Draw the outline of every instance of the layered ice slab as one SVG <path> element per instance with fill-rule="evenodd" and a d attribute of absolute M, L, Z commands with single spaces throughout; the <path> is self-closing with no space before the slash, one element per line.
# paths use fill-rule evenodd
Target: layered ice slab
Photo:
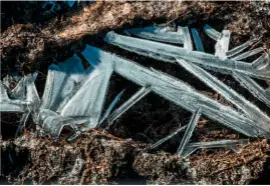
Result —
<path fill-rule="evenodd" d="M 263 63 L 265 65 L 260 65 L 258 66 L 256 60 L 252 63 L 245 62 L 240 60 L 255 54 L 264 50 L 261 48 L 256 49 L 256 51 L 250 51 L 243 56 L 240 56 L 233 59 L 228 58 L 225 56 L 227 47 L 223 47 L 223 45 L 228 43 L 228 38 L 225 38 L 220 40 L 217 48 L 218 50 L 215 55 L 210 54 L 199 51 L 190 51 L 191 47 L 181 47 L 163 43 L 142 39 L 121 35 L 111 31 L 106 36 L 104 39 L 107 43 L 109 43 L 138 54 L 153 58 L 158 60 L 175 63 L 177 59 L 183 59 L 190 62 L 203 66 L 209 69 L 225 73 L 232 72 L 237 72 L 262 79 L 270 79 L 270 65 L 269 58 L 265 59 Z M 229 37 L 229 33 L 225 33 L 226 37 Z"/>

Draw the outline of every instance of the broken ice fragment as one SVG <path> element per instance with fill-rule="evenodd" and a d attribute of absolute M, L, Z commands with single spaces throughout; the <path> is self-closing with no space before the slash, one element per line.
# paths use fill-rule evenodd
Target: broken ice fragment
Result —
<path fill-rule="evenodd" d="M 196 28 L 191 28 L 192 35 L 194 39 L 195 44 L 197 51 L 199 51 L 204 52 L 204 48 L 200 37 L 198 32 Z"/>
<path fill-rule="evenodd" d="M 216 41 L 221 37 L 221 33 L 217 31 L 210 26 L 206 24 L 203 28 L 205 33 L 211 38 Z"/>
<path fill-rule="evenodd" d="M 186 126 L 181 126 L 172 133 L 161 139 L 155 143 L 150 146 L 149 149 L 150 150 L 154 149 L 159 146 L 163 144 L 163 143 L 167 141 L 176 135 L 180 132 L 186 129 L 188 127 Z"/>
<path fill-rule="evenodd" d="M 183 152 L 185 147 L 189 141 L 192 135 L 193 131 L 194 131 L 197 124 L 201 115 L 201 108 L 199 108 L 195 113 L 194 112 L 190 121 L 187 126 L 186 130 L 183 137 L 177 150 L 177 154 L 182 155 Z"/>
<path fill-rule="evenodd" d="M 181 30 L 182 34 L 183 32 L 184 42 L 184 49 L 185 49 L 189 52 L 191 52 L 193 49 L 192 42 L 190 34 L 189 29 L 188 27 L 180 27 L 179 25 L 178 30 Z"/>
<path fill-rule="evenodd" d="M 230 36 L 231 34 L 229 30 L 223 30 L 221 36 L 217 41 L 215 47 L 215 56 L 217 56 L 222 60 L 228 59 L 227 58 L 226 54 L 229 48 Z"/>
<path fill-rule="evenodd" d="M 111 114 L 108 118 L 108 123 L 110 124 L 119 117 L 130 108 L 144 97 L 151 91 L 151 87 L 149 86 L 147 87 L 143 87 L 138 91 L 129 99 L 122 105 Z"/>
<path fill-rule="evenodd" d="M 134 28 L 126 30 L 126 32 L 130 33 L 136 36 L 147 39 L 152 40 L 170 43 L 181 44 L 183 44 L 183 36 L 182 34 L 178 32 L 172 31 L 172 29 L 168 27 L 162 28 L 164 27 L 154 26 L 150 26 L 148 27 L 138 28 Z"/>
<path fill-rule="evenodd" d="M 4 86 L 2 83 L 2 81 L 0 81 L 0 111 L 3 112 L 25 112 L 27 109 L 27 105 L 30 103 L 27 101 L 25 101 L 17 99 L 10 99 Z"/>
<path fill-rule="evenodd" d="M 187 156 L 188 156 L 198 149 L 207 148 L 228 148 L 234 151 L 234 152 L 238 152 L 238 150 L 237 146 L 241 146 L 243 147 L 249 144 L 249 140 L 247 139 L 242 139 L 238 140 L 224 140 L 208 142 L 202 142 L 190 143 L 188 144 L 183 152 L 182 156 L 186 157 Z"/>

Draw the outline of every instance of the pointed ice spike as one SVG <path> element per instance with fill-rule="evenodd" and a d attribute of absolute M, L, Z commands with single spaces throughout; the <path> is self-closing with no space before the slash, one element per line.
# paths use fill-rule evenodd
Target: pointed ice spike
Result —
<path fill-rule="evenodd" d="M 137 28 L 129 29 L 125 31 L 136 36 L 147 39 L 152 40 L 170 43 L 181 44 L 183 44 L 183 36 L 181 33 L 172 31 L 173 30 L 168 27 L 150 26 L 149 27 Z"/>
<path fill-rule="evenodd" d="M 151 91 L 151 87 L 149 86 L 145 87 L 143 87 L 138 91 L 129 99 L 122 105 L 111 114 L 108 118 L 108 123 L 109 125 L 124 113 L 130 108 L 144 97 Z"/>
<path fill-rule="evenodd" d="M 232 60 L 241 60 L 249 57 L 264 51 L 264 48 L 260 47 L 261 48 L 257 48 L 250 51 L 248 51 L 237 56 L 232 58 Z"/>
<path fill-rule="evenodd" d="M 204 32 L 211 38 L 216 41 L 221 37 L 221 33 L 217 31 L 210 26 L 206 24 L 203 29 L 204 29 Z"/>
<path fill-rule="evenodd" d="M 190 34 L 189 29 L 188 27 L 180 27 L 179 25 L 178 30 L 181 30 L 182 34 L 183 32 L 184 42 L 184 49 L 188 50 L 187 51 L 187 52 L 191 52 L 193 49 L 192 42 Z"/>
<path fill-rule="evenodd" d="M 0 112 L 25 112 L 28 104 L 28 102 L 20 100 L 14 99 L 16 100 L 11 100 L 8 96 L 8 95 L 4 86 L 2 83 L 2 81 L 0 81 Z"/>
<path fill-rule="evenodd" d="M 122 90 L 114 99 L 111 104 L 110 104 L 103 117 L 100 121 L 100 122 L 98 126 L 103 123 L 106 118 L 107 120 L 107 118 L 117 103 L 119 101 L 125 90 Z"/>
<path fill-rule="evenodd" d="M 242 96 L 219 80 L 215 77 L 195 64 L 189 63 L 183 60 L 178 60 L 179 64 L 198 78 L 214 90 L 221 94 L 223 96 L 244 112 L 248 117 L 256 122 L 260 123 L 261 127 L 262 127 L 266 130 L 270 130 L 270 118 L 257 107 L 251 103 Z"/>
<path fill-rule="evenodd" d="M 189 141 L 192 135 L 193 131 L 194 131 L 197 124 L 201 115 L 201 108 L 199 108 L 192 116 L 192 117 L 188 125 L 183 137 L 177 150 L 177 154 L 179 154 L 181 156 L 183 152 L 185 147 Z"/>
<path fill-rule="evenodd" d="M 161 139 L 155 143 L 150 146 L 149 149 L 150 150 L 154 149 L 161 145 L 165 142 L 167 141 L 176 135 L 180 132 L 186 129 L 188 127 L 186 126 L 182 126 L 180 127 L 172 133 Z"/>
<path fill-rule="evenodd" d="M 249 140 L 247 139 L 241 139 L 239 140 L 224 140 L 208 142 L 202 142 L 190 143 L 188 144 L 183 152 L 182 156 L 184 156 L 184 157 L 188 156 L 192 153 L 198 149 L 207 148 L 228 148 L 233 150 L 234 151 L 236 150 L 236 146 L 240 146 L 244 147 L 248 145 L 249 144 Z"/>
<path fill-rule="evenodd" d="M 265 89 L 264 89 L 251 78 L 247 76 L 240 73 L 233 73 L 233 77 L 245 88 L 255 97 L 256 97 L 263 102 L 270 108 L 270 98 L 267 94 Z"/>
<path fill-rule="evenodd" d="M 264 79 L 270 79 L 270 71 L 266 68 L 260 69 L 256 69 L 249 63 L 229 59 L 221 60 L 216 57 L 216 56 L 209 54 L 196 51 L 188 52 L 186 49 L 179 47 L 162 43 L 151 41 L 135 38 L 124 36 L 119 35 L 114 32 L 109 32 L 104 39 L 107 42 L 133 52 L 149 57 L 167 62 L 176 62 L 176 58 L 179 59 L 183 59 L 191 62 L 196 63 L 212 70 L 218 71 L 226 74 L 231 71 L 241 72 L 247 75 Z"/>
<path fill-rule="evenodd" d="M 236 55 L 237 54 L 238 54 L 244 50 L 252 45 L 253 43 L 252 41 L 248 41 L 244 43 L 243 44 L 236 47 L 230 50 L 226 53 L 227 57 L 229 58 Z"/>
<path fill-rule="evenodd" d="M 114 63 L 115 72 L 119 74 L 125 78 L 132 81 L 137 84 L 141 86 L 151 86 L 151 90 L 161 96 L 168 100 L 173 102 L 178 105 L 194 113 L 197 109 L 202 108 L 202 113 L 211 119 L 219 122 L 222 124 L 248 136 L 270 136 L 269 131 L 265 131 L 259 124 L 255 123 L 251 120 L 241 113 L 228 106 L 223 105 L 216 101 L 198 92 L 193 88 L 180 80 L 173 78 L 166 74 L 146 68 L 136 63 L 123 58 L 117 56 L 113 56 L 109 53 L 94 47 L 86 46 L 92 50 L 97 50 L 101 56 L 105 59 Z"/>
<path fill-rule="evenodd" d="M 226 53 L 228 52 L 230 39 L 231 32 L 228 30 L 223 30 L 221 36 L 217 41 L 215 47 L 215 56 L 217 56 L 222 60 L 228 59 L 227 58 Z"/>
<path fill-rule="evenodd" d="M 204 52 L 204 48 L 200 37 L 198 32 L 196 28 L 191 28 L 192 35 L 194 39 L 195 44 L 197 51 L 199 51 Z"/>

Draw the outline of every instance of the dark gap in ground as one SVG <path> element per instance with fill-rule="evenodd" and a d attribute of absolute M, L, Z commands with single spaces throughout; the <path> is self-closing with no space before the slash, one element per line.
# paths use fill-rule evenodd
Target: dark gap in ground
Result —
<path fill-rule="evenodd" d="M 260 174 L 259 178 L 250 182 L 249 185 L 269 185 L 270 183 L 269 177 L 270 173 L 270 153 L 268 153 L 268 157 L 264 163 L 263 171 Z"/>
<path fill-rule="evenodd" d="M 23 114 L 15 113 L 2 113 L 1 111 L 1 132 L 2 140 L 14 139 L 13 138 L 15 137 L 17 129 L 18 129 L 22 115 Z"/>
<path fill-rule="evenodd" d="M 181 125 L 183 124 L 183 119 L 189 118 L 190 113 L 182 109 L 178 106 L 153 93 L 150 93 L 136 104 L 128 111 L 119 118 L 110 128 L 108 132 L 120 137 L 125 138 L 131 138 L 136 141 L 140 141 L 149 143 L 153 143 L 169 134 Z"/>
<path fill-rule="evenodd" d="M 19 176 L 20 172 L 28 162 L 29 154 L 30 153 L 26 150 L 20 150 L 19 152 L 15 151 L 15 145 L 11 144 L 11 145 L 7 147 L 3 150 L 2 148 L 1 151 L 1 175 L 3 178 L 3 180 L 0 180 L 1 181 L 8 183 L 10 183 L 4 177 L 8 175 L 12 177 L 10 178 L 15 178 Z"/>

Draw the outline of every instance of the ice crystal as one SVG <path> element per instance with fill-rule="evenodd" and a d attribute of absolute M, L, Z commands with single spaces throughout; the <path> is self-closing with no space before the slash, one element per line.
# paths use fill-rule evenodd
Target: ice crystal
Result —
<path fill-rule="evenodd" d="M 270 121 L 269 116 L 252 103 L 247 100 L 241 95 L 225 84 L 206 70 L 211 70 L 231 75 L 244 87 L 268 106 L 270 105 L 270 89 L 262 87 L 251 78 L 257 78 L 265 80 L 270 79 L 269 54 L 264 54 L 253 62 L 239 61 L 263 52 L 263 47 L 244 52 L 255 41 L 249 41 L 233 49 L 229 49 L 231 31 L 226 30 L 219 32 L 207 25 L 203 29 L 208 36 L 216 41 L 214 54 L 205 53 L 203 43 L 196 28 L 192 28 L 190 33 L 188 27 L 179 27 L 175 29 L 168 27 L 152 26 L 125 30 L 126 36 L 110 31 L 103 40 L 109 43 L 130 51 L 166 62 L 174 63 L 180 65 L 237 107 L 238 111 L 230 105 L 225 105 L 201 93 L 185 82 L 155 69 L 145 67 L 133 61 L 121 57 L 92 46 L 88 45 L 81 53 L 91 66 L 85 69 L 81 59 L 76 55 L 65 61 L 49 66 L 45 89 L 42 98 L 39 98 L 34 82 L 36 74 L 26 76 L 21 79 L 15 88 L 11 88 L 7 81 L 0 82 L 1 97 L 0 112 L 24 112 L 24 125 L 30 113 L 35 123 L 41 126 L 44 131 L 58 138 L 64 126 L 71 126 L 74 130 L 74 135 L 70 137 L 71 141 L 87 128 L 103 127 L 110 125 L 130 108 L 150 92 L 155 93 L 183 108 L 193 113 L 189 125 L 181 126 L 172 133 L 153 144 L 149 149 L 154 149 L 173 137 L 180 132 L 185 131 L 177 151 L 179 155 L 186 156 L 200 148 L 226 147 L 236 151 L 237 145 L 246 145 L 249 140 L 224 140 L 212 142 L 189 142 L 201 114 L 238 132 L 251 137 L 270 137 Z M 113 72 L 118 74 L 140 86 L 139 90 L 118 108 L 114 109 L 124 93 L 124 89 L 117 95 L 108 108 L 104 110 L 104 104 L 110 79 Z M 192 40 L 194 40 L 196 51 L 194 51 Z M 183 46 L 171 45 L 170 43 Z M 78 125 L 83 123 L 84 127 Z"/>

